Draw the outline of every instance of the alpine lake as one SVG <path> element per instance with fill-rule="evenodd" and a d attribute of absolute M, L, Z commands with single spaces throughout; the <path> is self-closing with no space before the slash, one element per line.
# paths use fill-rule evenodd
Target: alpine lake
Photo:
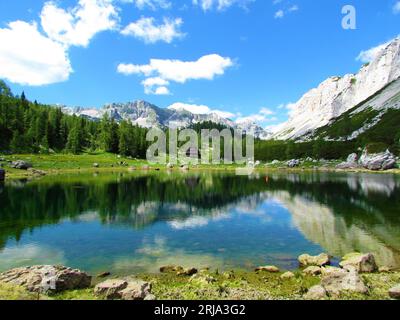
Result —
<path fill-rule="evenodd" d="M 138 273 L 157 273 L 160 267 L 169 264 L 200 268 L 207 267 L 220 270 L 240 269 L 249 270 L 261 265 L 273 265 L 289 270 L 298 268 L 297 257 L 303 253 L 316 254 L 325 252 L 335 257 L 334 262 L 348 252 L 373 252 L 379 265 L 400 268 L 400 175 L 389 174 L 308 172 L 300 173 L 258 173 L 248 176 L 240 176 L 227 172 L 146 172 L 60 175 L 31 180 L 12 180 L 0 185 L 0 272 L 16 267 L 49 264 L 59 264 L 80 269 L 95 274 L 108 271 L 115 275 L 128 275 Z"/>

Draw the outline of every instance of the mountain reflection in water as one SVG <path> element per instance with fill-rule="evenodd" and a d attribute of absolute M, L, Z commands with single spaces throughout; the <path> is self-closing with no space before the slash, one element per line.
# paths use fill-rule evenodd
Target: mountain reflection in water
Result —
<path fill-rule="evenodd" d="M 32 181 L 12 181 L 0 186 L 0 270 L 30 264 L 64 263 L 90 271 L 109 269 L 122 273 L 137 271 L 156 271 L 159 266 L 168 263 L 196 266 L 202 265 L 219 268 L 248 267 L 269 263 L 288 268 L 295 267 L 297 255 L 305 252 L 316 253 L 323 251 L 337 257 L 353 251 L 374 252 L 379 264 L 400 267 L 400 179 L 394 175 L 330 173 L 273 174 L 269 175 L 237 176 L 226 173 L 136 173 L 132 174 L 80 175 L 49 177 Z"/>

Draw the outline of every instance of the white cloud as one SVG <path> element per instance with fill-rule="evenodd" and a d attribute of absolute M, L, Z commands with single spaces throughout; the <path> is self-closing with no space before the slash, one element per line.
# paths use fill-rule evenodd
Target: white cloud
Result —
<path fill-rule="evenodd" d="M 299 10 L 300 9 L 298 5 L 294 4 L 289 7 L 277 10 L 274 15 L 275 20 L 276 19 L 280 19 L 284 18 L 287 14 L 293 13 Z M 280 2 L 284 2 L 281 0 L 275 0 L 274 2 L 273 0 L 273 5 L 276 5 L 282 3 Z"/>
<path fill-rule="evenodd" d="M 361 51 L 356 60 L 360 61 L 364 63 L 372 62 L 380 53 L 383 49 L 385 49 L 390 42 L 390 41 L 377 46 L 364 51 Z"/>
<path fill-rule="evenodd" d="M 94 36 L 101 31 L 112 30 L 117 26 L 119 18 L 117 10 L 113 5 L 111 0 L 79 0 L 78 5 L 71 9 L 66 10 L 58 7 L 54 2 L 47 2 L 44 6 L 41 13 L 41 24 L 48 37 L 67 46 L 81 46 L 86 47 Z"/>
<path fill-rule="evenodd" d="M 155 18 L 146 18 L 144 17 L 129 25 L 120 32 L 126 36 L 133 36 L 137 38 L 142 40 L 147 43 L 155 43 L 159 41 L 163 41 L 167 43 L 171 43 L 175 38 L 181 38 L 185 35 L 180 31 L 180 28 L 183 23 L 182 19 L 178 18 L 173 20 L 166 18 L 164 18 L 163 24 L 155 25 Z"/>
<path fill-rule="evenodd" d="M 166 95 L 170 94 L 170 93 L 167 87 L 169 84 L 169 82 L 159 77 L 152 77 L 154 78 L 149 78 L 145 79 L 142 83 L 145 89 L 145 93 L 148 94 L 162 95 Z"/>
<path fill-rule="evenodd" d="M 276 113 L 268 108 L 262 107 L 257 114 L 253 114 L 248 116 L 240 117 L 236 118 L 236 123 L 240 124 L 249 123 L 256 123 L 260 124 L 271 121 L 275 121 L 276 119 L 275 117 L 271 118 L 268 117 Z"/>
<path fill-rule="evenodd" d="M 118 9 L 113 6 L 113 0 L 79 0 L 76 6 L 70 9 L 59 8 L 54 2 L 45 2 L 40 15 L 41 26 L 44 33 L 40 31 L 36 22 L 15 21 L 8 24 L 8 28 L 0 28 L 0 43 L 8 44 L 0 47 L 0 76 L 12 82 L 24 85 L 39 86 L 66 81 L 72 72 L 72 68 L 68 55 L 68 49 L 72 46 L 87 46 L 92 38 L 99 32 L 116 28 L 119 20 Z"/>
<path fill-rule="evenodd" d="M 8 28 L 0 29 L 0 41 L 3 45 L 0 46 L 0 78 L 4 78 L 14 83 L 26 85 L 37 86 L 66 81 L 72 71 L 71 65 L 64 47 L 60 44 L 44 36 L 38 31 L 38 27 L 36 23 L 29 23 L 21 21 L 15 21 L 8 24 Z"/>
<path fill-rule="evenodd" d="M 221 117 L 226 119 L 230 118 L 234 118 L 236 115 L 230 112 L 213 109 L 212 110 L 209 106 L 203 105 L 189 104 L 178 102 L 169 106 L 168 109 L 173 110 L 182 111 L 186 111 L 190 112 L 194 114 L 216 114 Z"/>
<path fill-rule="evenodd" d="M 193 0 L 192 3 L 196 6 L 200 6 L 204 11 L 208 11 L 214 9 L 214 8 L 219 11 L 225 10 L 233 5 L 239 5 L 240 7 L 247 8 L 248 4 L 254 1 L 255 0 Z"/>
<path fill-rule="evenodd" d="M 400 1 L 398 1 L 394 4 L 393 9 L 393 13 L 395 14 L 399 14 L 400 12 Z"/>
<path fill-rule="evenodd" d="M 273 17 L 278 18 L 283 18 L 285 14 L 283 10 L 278 10 L 275 14 L 275 16 Z"/>
<path fill-rule="evenodd" d="M 171 8 L 172 4 L 170 1 L 166 0 L 123 0 L 123 2 L 132 3 L 134 3 L 138 9 L 143 10 L 148 8 L 152 10 L 155 10 L 159 8 L 163 9 L 167 9 Z"/>
<path fill-rule="evenodd" d="M 202 79 L 207 80 L 212 80 L 215 76 L 224 74 L 225 70 L 234 64 L 230 58 L 226 58 L 216 54 L 210 54 L 202 57 L 196 61 L 191 61 L 151 59 L 149 64 L 145 65 L 123 64 L 119 64 L 117 70 L 120 73 L 125 75 L 140 74 L 144 75 L 147 78 L 143 84 L 150 78 L 159 78 L 169 82 L 170 81 L 180 83 L 184 83 L 190 80 L 198 80 Z"/>

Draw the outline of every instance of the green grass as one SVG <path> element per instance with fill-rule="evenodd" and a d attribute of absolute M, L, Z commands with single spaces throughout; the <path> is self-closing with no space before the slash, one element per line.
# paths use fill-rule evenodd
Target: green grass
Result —
<path fill-rule="evenodd" d="M 295 272 L 295 278 L 284 280 L 280 278 L 282 273 L 254 272 L 237 270 L 225 273 L 202 271 L 200 277 L 209 276 L 215 281 L 208 283 L 190 281 L 190 277 L 178 276 L 174 273 L 158 274 L 148 274 L 136 275 L 141 279 L 152 283 L 152 293 L 160 300 L 276 300 L 301 300 L 303 296 L 311 287 L 320 283 L 320 276 L 303 276 L 300 271 Z M 393 273 L 382 273 L 362 274 L 361 276 L 369 289 L 369 293 L 365 295 L 344 293 L 333 299 L 346 300 L 389 300 L 388 290 L 400 282 L 400 272 Z M 14 287 L 0 283 L 0 300 L 36 300 L 40 299 L 63 300 L 102 300 L 95 296 L 92 288 L 81 290 L 70 291 L 50 296 L 46 296 L 29 293 L 20 287 Z"/>

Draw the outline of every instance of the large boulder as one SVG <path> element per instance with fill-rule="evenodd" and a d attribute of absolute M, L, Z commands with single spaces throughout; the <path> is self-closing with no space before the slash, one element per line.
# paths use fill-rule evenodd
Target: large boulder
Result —
<path fill-rule="evenodd" d="M 358 155 L 355 153 L 353 153 L 348 156 L 346 161 L 337 165 L 336 168 L 339 169 L 355 169 L 360 168 L 360 166 L 357 161 L 358 161 Z"/>
<path fill-rule="evenodd" d="M 107 280 L 97 285 L 94 290 L 95 295 L 106 298 L 108 300 L 144 300 L 151 295 L 151 284 L 137 279 L 122 280 L 118 279 L 113 279 L 111 280 Z"/>
<path fill-rule="evenodd" d="M 369 153 L 367 148 L 365 148 L 361 157 L 360 156 L 359 164 L 363 166 L 363 167 L 367 169 L 376 171 L 381 170 L 388 170 L 396 167 L 396 158 L 388 149 L 384 152 L 378 153 Z"/>
<path fill-rule="evenodd" d="M 349 292 L 366 294 L 368 291 L 368 289 L 359 275 L 354 268 L 350 270 L 346 270 L 342 269 L 322 276 L 321 284 L 325 289 L 328 294 L 333 295 L 339 295 L 344 292 Z"/>
<path fill-rule="evenodd" d="M 151 294 L 151 284 L 147 282 L 145 282 L 141 280 L 132 280 L 134 281 L 129 281 L 127 287 L 120 291 L 121 299 L 124 300 L 145 300 L 147 296 Z"/>
<path fill-rule="evenodd" d="M 27 170 L 30 168 L 32 168 L 32 164 L 28 162 L 21 160 L 16 160 L 18 161 L 14 161 L 11 163 L 11 167 L 16 169 Z"/>
<path fill-rule="evenodd" d="M 298 259 L 300 266 L 304 267 L 313 266 L 317 266 L 321 267 L 330 264 L 330 259 L 329 255 L 325 253 L 321 253 L 320 255 L 316 256 L 312 256 L 308 254 L 304 254 L 298 257 Z"/>
<path fill-rule="evenodd" d="M 36 266 L 13 269 L 9 271 L 0 274 L 0 282 L 9 283 L 9 284 L 21 286 L 32 292 L 49 293 L 62 292 L 62 291 L 88 288 L 91 284 L 91 276 L 79 270 L 60 266 L 43 265 L 41 266 Z"/>
<path fill-rule="evenodd" d="M 125 289 L 128 285 L 128 282 L 123 280 L 113 279 L 111 280 L 107 280 L 96 285 L 94 292 L 95 295 L 103 297 L 108 300 L 121 299 L 121 295 L 120 291 Z"/>
<path fill-rule="evenodd" d="M 375 261 L 373 254 L 369 253 L 368 254 L 356 253 L 351 253 L 344 256 L 339 264 L 343 269 L 356 268 L 354 269 L 358 272 L 364 273 L 363 272 L 367 273 L 374 272 L 378 271 L 378 267 Z"/>
<path fill-rule="evenodd" d="M 289 160 L 287 163 L 287 167 L 292 168 L 298 167 L 300 164 L 300 160 L 296 159 L 291 159 L 293 160 Z"/>

